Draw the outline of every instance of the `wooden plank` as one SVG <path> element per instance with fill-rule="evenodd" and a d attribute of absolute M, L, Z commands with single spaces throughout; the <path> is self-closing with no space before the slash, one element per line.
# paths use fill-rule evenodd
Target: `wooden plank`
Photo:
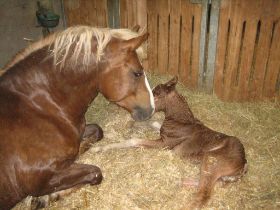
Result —
<path fill-rule="evenodd" d="M 180 60 L 181 60 L 179 68 L 180 70 L 180 77 L 182 82 L 188 87 L 190 86 L 190 76 L 192 65 L 191 67 L 192 62 L 193 46 L 192 44 L 194 36 L 192 27 L 194 19 L 193 16 L 192 5 L 190 5 L 188 1 L 181 0 L 181 5 L 182 22 L 181 37 L 181 49 L 180 56 L 181 56 Z"/>
<path fill-rule="evenodd" d="M 149 34 L 148 43 L 148 70 L 151 72 L 156 71 L 158 67 L 157 66 L 157 52 L 158 54 L 157 47 L 157 5 L 157 1 L 147 1 L 148 21 L 148 27 L 147 29 Z"/>
<path fill-rule="evenodd" d="M 250 99 L 255 101 L 256 100 L 260 100 L 263 87 L 263 83 L 265 76 L 265 71 L 269 53 L 269 51 L 271 44 L 272 29 L 273 25 L 272 21 L 268 19 L 265 20 L 261 22 L 259 39 L 259 43 L 256 50 L 255 60 L 252 67 L 252 72 L 253 70 L 251 81 L 249 85 L 249 97 Z"/>
<path fill-rule="evenodd" d="M 194 18 L 193 40 L 192 47 L 193 45 L 192 54 L 192 58 L 191 81 L 190 86 L 193 90 L 194 89 L 198 87 L 198 81 L 199 67 L 199 63 L 200 53 L 199 55 L 200 44 L 201 24 L 201 20 L 202 6 L 198 4 L 194 4 L 192 9 Z"/>
<path fill-rule="evenodd" d="M 212 0 L 212 5 L 211 9 L 209 34 L 208 50 L 207 55 L 207 66 L 205 78 L 205 91 L 212 94 L 213 88 L 214 75 L 215 61 L 216 51 L 217 35 L 219 19 L 219 14 L 220 0 Z"/>
<path fill-rule="evenodd" d="M 280 24 L 276 23 L 273 37 L 272 44 L 270 51 L 270 55 L 267 67 L 267 69 L 264 82 L 263 93 L 263 97 L 267 99 L 275 98 L 276 94 L 276 88 L 275 90 L 279 70 L 280 66 L 280 41 L 279 43 L 280 37 Z"/>
<path fill-rule="evenodd" d="M 232 23 L 232 30 L 230 31 L 229 38 L 229 44 L 228 46 L 230 50 L 228 52 L 228 57 L 229 55 L 227 67 L 225 70 L 224 91 L 222 97 L 222 99 L 231 101 L 231 96 L 236 89 L 235 84 L 235 80 L 236 78 L 239 59 L 240 48 L 241 42 L 241 38 L 243 26 L 243 23 L 242 8 L 239 0 L 234 6 L 234 9 L 232 19 L 231 17 Z"/>
<path fill-rule="evenodd" d="M 66 15 L 68 26 L 71 26 L 80 24 L 80 15 L 79 11 L 80 5 L 80 0 L 76 0 L 72 1 L 66 0 L 68 1 L 64 1 L 64 3 Z"/>
<path fill-rule="evenodd" d="M 91 0 L 93 1 L 86 1 L 86 8 L 87 8 L 89 12 L 88 13 L 88 17 L 89 25 L 92 26 L 97 26 L 97 19 L 96 4 L 96 0 Z"/>
<path fill-rule="evenodd" d="M 126 28 L 128 27 L 127 12 L 127 1 L 125 0 L 120 0 L 120 24 L 121 28 Z"/>
<path fill-rule="evenodd" d="M 246 28 L 244 37 L 244 41 L 241 60 L 239 76 L 238 81 L 239 79 L 238 87 L 237 91 L 234 93 L 233 100 L 238 101 L 246 101 L 247 98 L 248 100 L 249 94 L 249 80 L 252 63 L 254 54 L 257 31 L 258 20 L 256 19 L 251 19 L 246 21 Z"/>
<path fill-rule="evenodd" d="M 208 0 L 202 0 L 202 8 L 201 21 L 200 40 L 200 49 L 199 66 L 198 85 L 199 89 L 203 90 L 205 73 L 206 66 L 205 65 L 206 58 L 207 42 L 207 28 L 208 20 L 209 4 Z"/>
<path fill-rule="evenodd" d="M 141 29 L 143 29 L 147 27 L 147 0 L 138 0 L 136 1 L 137 7 L 137 24 L 139 25 Z"/>
<path fill-rule="evenodd" d="M 127 3 L 127 8 L 128 24 L 128 28 L 133 28 L 137 23 L 136 19 L 137 17 L 137 4 L 136 0 L 128 0 Z"/>
<path fill-rule="evenodd" d="M 79 11 L 80 17 L 79 24 L 85 25 L 89 25 L 89 10 L 88 5 L 89 1 L 84 0 L 80 0 L 80 6 Z"/>
<path fill-rule="evenodd" d="M 168 1 L 164 0 L 158 0 L 158 11 L 159 16 L 158 23 L 158 67 L 157 71 L 161 74 L 163 74 L 167 72 L 168 66 L 168 50 L 169 30 L 169 14 Z"/>
<path fill-rule="evenodd" d="M 221 7 L 220 12 L 218 36 L 217 47 L 216 63 L 215 67 L 214 84 L 214 92 L 217 96 L 221 98 L 223 94 L 224 86 L 224 67 L 225 69 L 228 61 L 227 51 L 228 53 L 228 43 L 229 33 L 231 29 L 232 25 L 230 24 L 229 13 L 229 4 L 228 0 L 223 0 L 221 3 Z"/>
<path fill-rule="evenodd" d="M 180 24 L 181 4 L 181 0 L 172 0 L 170 3 L 170 24 L 169 43 L 169 60 L 168 73 L 172 75 L 177 75 L 179 74 L 178 70 L 179 66 L 180 46 Z"/>
<path fill-rule="evenodd" d="M 96 23 L 97 27 L 107 27 L 107 19 L 106 15 L 107 1 L 103 0 L 98 0 L 100 1 L 96 1 L 96 11 L 97 21 Z"/>

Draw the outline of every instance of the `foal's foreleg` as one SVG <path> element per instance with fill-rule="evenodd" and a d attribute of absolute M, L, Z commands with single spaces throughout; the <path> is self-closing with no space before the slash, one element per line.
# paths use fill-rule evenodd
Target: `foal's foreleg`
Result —
<path fill-rule="evenodd" d="M 149 140 L 134 138 L 118 143 L 115 143 L 104 146 L 94 147 L 91 151 L 97 152 L 110 150 L 113 149 L 117 149 L 133 147 L 152 148 L 163 148 L 167 146 L 162 139 L 154 140 Z"/>

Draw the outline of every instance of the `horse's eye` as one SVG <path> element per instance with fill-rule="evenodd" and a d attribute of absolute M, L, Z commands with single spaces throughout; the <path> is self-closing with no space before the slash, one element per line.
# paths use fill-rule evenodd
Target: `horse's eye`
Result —
<path fill-rule="evenodd" d="M 135 77 L 141 77 L 143 74 L 143 72 L 133 72 Z"/>

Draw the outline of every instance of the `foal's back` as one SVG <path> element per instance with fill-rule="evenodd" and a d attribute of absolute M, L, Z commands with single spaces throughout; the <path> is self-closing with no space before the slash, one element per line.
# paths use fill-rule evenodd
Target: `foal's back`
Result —
<path fill-rule="evenodd" d="M 164 111 L 165 115 L 165 119 L 162 125 L 160 132 L 161 137 L 165 143 L 165 145 L 171 149 L 177 154 L 186 159 L 198 160 L 201 164 L 200 178 L 198 188 L 199 188 L 198 193 L 192 204 L 192 208 L 201 207 L 207 202 L 210 197 L 211 192 L 217 180 L 221 179 L 223 181 L 236 181 L 245 173 L 247 169 L 246 165 L 247 161 L 245 157 L 245 151 L 243 146 L 239 139 L 210 129 L 197 119 L 194 116 L 190 109 L 186 100 L 176 91 L 175 86 L 178 79 L 174 79 L 163 85 L 158 85 L 154 90 L 157 111 Z"/>

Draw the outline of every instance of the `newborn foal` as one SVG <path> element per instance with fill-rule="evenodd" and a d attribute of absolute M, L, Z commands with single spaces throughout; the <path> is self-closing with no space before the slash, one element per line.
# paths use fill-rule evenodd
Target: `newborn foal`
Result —
<path fill-rule="evenodd" d="M 96 148 L 96 151 L 106 150 L 114 148 L 133 147 L 167 148 L 172 150 L 183 158 L 201 161 L 200 178 L 198 185 L 198 192 L 194 200 L 191 205 L 191 208 L 200 208 L 207 202 L 210 197 L 211 192 L 217 180 L 220 180 L 225 182 L 236 181 L 246 172 L 247 167 L 244 148 L 241 142 L 236 137 L 230 136 L 214 131 L 207 127 L 201 122 L 194 117 L 184 97 L 177 92 L 175 88 L 177 81 L 177 76 L 165 84 L 161 84 L 155 87 L 153 91 L 155 101 L 156 111 L 163 111 L 165 114 L 165 118 L 160 130 L 160 139 L 154 141 L 139 139 L 131 139 L 122 143 L 108 145 L 102 148 Z M 191 180 L 188 184 L 194 184 Z"/>

